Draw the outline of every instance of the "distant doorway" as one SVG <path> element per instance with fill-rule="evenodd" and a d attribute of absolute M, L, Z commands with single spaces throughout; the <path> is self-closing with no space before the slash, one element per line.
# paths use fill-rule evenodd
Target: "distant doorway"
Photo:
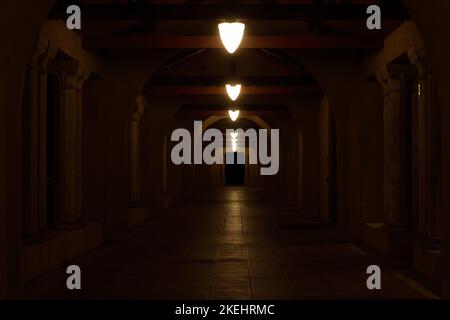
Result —
<path fill-rule="evenodd" d="M 241 153 L 229 153 L 228 152 L 227 157 L 233 157 L 234 159 L 234 164 L 226 164 L 225 167 L 225 181 L 226 185 L 244 185 L 245 179 L 245 164 L 238 164 L 238 159 L 243 158 L 245 154 Z"/>

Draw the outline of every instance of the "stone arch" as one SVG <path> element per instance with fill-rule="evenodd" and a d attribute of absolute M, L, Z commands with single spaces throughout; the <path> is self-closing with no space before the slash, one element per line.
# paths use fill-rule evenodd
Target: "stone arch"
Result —
<path fill-rule="evenodd" d="M 299 159 L 296 171 L 299 175 L 295 178 L 297 182 L 296 187 L 299 193 L 302 193 L 303 177 L 303 136 L 300 128 L 295 124 L 297 135 L 294 140 L 299 144 L 295 154 Z M 261 116 L 253 115 L 246 115 L 244 113 L 239 116 L 254 123 L 259 127 L 270 131 L 273 126 L 264 120 Z M 203 120 L 203 131 L 220 121 L 228 118 L 228 116 L 223 116 L 213 115 Z M 168 176 L 167 171 L 168 169 L 167 164 L 163 166 L 164 170 L 163 179 L 163 185 L 168 186 Z M 284 136 L 280 134 L 280 150 L 285 150 L 287 143 Z M 283 152 L 280 152 L 280 168 L 284 168 L 284 161 L 288 161 L 284 155 Z M 177 107 L 171 112 L 172 116 L 170 122 L 172 122 L 176 113 L 175 109 L 180 109 Z M 281 174 L 287 174 L 283 171 L 278 173 L 276 176 L 277 179 L 281 179 Z M 168 153 L 167 146 L 167 138 L 165 141 L 165 152 Z M 297 205 L 300 207 L 304 204 L 300 200 Z M 169 161 L 169 157 L 166 154 L 165 161 Z M 294 116 L 287 110 L 286 110 L 291 117 Z M 303 195 L 299 198 L 303 200 Z M 166 135 L 169 135 L 168 131 Z"/>
<path fill-rule="evenodd" d="M 168 180 L 168 161 L 170 161 L 168 155 L 168 139 L 164 139 L 164 148 L 163 181 L 162 181 L 164 192 L 165 193 L 167 192 Z M 270 125 L 264 120 L 260 117 L 255 115 L 248 116 L 250 115 L 240 115 L 240 119 L 241 118 L 251 121 L 257 125 L 261 128 L 269 130 L 271 129 Z M 227 116 L 218 116 L 214 115 L 209 117 L 203 121 L 203 131 L 207 130 L 208 128 L 221 121 L 228 118 Z M 171 115 L 170 121 L 171 123 L 176 114 L 176 112 Z M 166 131 L 166 136 L 168 136 L 170 132 Z"/>
<path fill-rule="evenodd" d="M 355 154 L 354 150 L 361 148 L 361 143 L 358 139 L 358 133 L 362 128 L 363 108 L 368 106 L 374 110 L 380 101 L 380 91 L 374 83 L 365 81 L 363 76 L 358 68 L 353 68 L 357 57 L 347 52 L 295 52 L 291 53 L 291 57 L 300 62 L 317 82 L 321 88 L 324 96 L 328 99 L 330 111 L 334 114 L 336 125 L 336 135 L 337 141 L 349 141 L 345 144 L 337 143 L 337 188 L 338 192 L 337 211 L 337 224 L 342 234 L 349 238 L 360 238 L 359 230 L 363 220 L 360 207 L 354 205 L 355 198 L 361 199 L 363 190 L 359 186 L 359 177 L 362 173 L 360 158 L 361 154 Z"/>
<path fill-rule="evenodd" d="M 446 1 L 436 1 L 402 0 L 406 8 L 410 13 L 422 36 L 426 47 L 429 53 L 437 88 L 437 92 L 439 103 L 442 107 L 440 111 L 441 115 L 440 119 L 442 128 L 448 128 L 450 125 L 450 110 L 448 107 L 450 104 L 450 94 L 448 90 L 448 76 L 450 73 L 450 64 L 448 63 L 450 55 L 450 33 L 446 32 L 448 29 L 448 18 L 450 15 L 450 2 Z M 438 204 L 441 212 L 446 213 L 450 212 L 450 198 L 445 195 L 450 189 L 450 168 L 448 164 L 450 160 L 450 132 L 443 130 L 441 132 L 441 167 L 439 187 L 440 190 Z M 443 248 L 442 265 L 450 265 L 450 234 L 447 232 L 442 232 L 443 238 Z M 450 273 L 442 271 L 442 296 L 447 298 L 450 297 Z M 450 215 L 446 214 L 442 214 L 442 231 L 450 226 Z M 436 32 L 437 29 L 442 32 Z"/>
<path fill-rule="evenodd" d="M 21 185 L 21 159 L 21 112 L 22 92 L 25 78 L 26 64 L 31 55 L 39 29 L 45 19 L 53 4 L 54 0 L 42 0 L 37 6 L 35 1 L 25 0 L 20 6 L 15 2 L 3 2 L 0 17 L 3 25 L 8 26 L 0 30 L 0 37 L 3 43 L 9 44 L 0 51 L 0 63 L 2 70 L 0 81 L 0 154 L 2 154 L 0 165 L 2 178 L 0 183 L 2 191 L 0 197 L 0 243 L 7 243 L 9 248 L 18 248 L 20 240 L 18 236 L 20 214 L 10 214 L 22 212 Z M 6 246 L 0 246 L 0 298 L 8 293 L 12 295 L 18 287 L 19 280 L 18 275 L 19 250 L 7 250 Z"/>

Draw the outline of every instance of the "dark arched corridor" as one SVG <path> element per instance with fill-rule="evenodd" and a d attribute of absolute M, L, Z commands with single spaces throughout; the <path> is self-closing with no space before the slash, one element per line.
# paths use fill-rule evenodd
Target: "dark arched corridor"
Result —
<path fill-rule="evenodd" d="M 85 0 L 75 1 L 82 11 L 81 30 L 68 30 L 66 1 L 22 0 L 0 4 L 2 49 L 0 60 L 0 299 L 213 299 L 433 299 L 450 297 L 450 232 L 450 170 L 448 65 L 450 36 L 447 26 L 450 4 L 442 0 L 338 1 L 294 0 L 260 1 L 135 1 Z M 217 25 L 235 21 L 245 24 L 245 32 L 234 53 Z M 368 30 L 366 7 L 378 4 L 382 11 L 382 30 Z M 67 290 L 68 266 L 80 266 L 83 290 Z M 380 267 L 382 289 L 368 289 L 369 266 Z"/>

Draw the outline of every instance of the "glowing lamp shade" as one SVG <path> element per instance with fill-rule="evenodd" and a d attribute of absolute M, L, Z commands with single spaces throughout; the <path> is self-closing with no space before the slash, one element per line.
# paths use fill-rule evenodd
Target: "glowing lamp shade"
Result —
<path fill-rule="evenodd" d="M 232 101 L 236 101 L 240 94 L 242 85 L 238 84 L 233 86 L 234 85 L 227 84 L 226 86 L 226 90 L 228 94 L 228 95 Z"/>
<path fill-rule="evenodd" d="M 235 52 L 238 48 L 243 38 L 245 28 L 245 24 L 236 22 L 232 23 L 222 23 L 218 26 L 222 42 L 226 50 L 231 54 Z"/>
<path fill-rule="evenodd" d="M 229 114 L 230 118 L 233 122 L 237 120 L 239 116 L 239 112 L 240 114 L 239 110 L 234 111 L 230 110 L 229 109 Z"/>
<path fill-rule="evenodd" d="M 236 132 L 232 132 L 231 135 L 232 139 L 231 140 L 232 144 L 232 148 L 233 152 L 236 152 L 237 150 L 237 139 L 238 133 Z"/>

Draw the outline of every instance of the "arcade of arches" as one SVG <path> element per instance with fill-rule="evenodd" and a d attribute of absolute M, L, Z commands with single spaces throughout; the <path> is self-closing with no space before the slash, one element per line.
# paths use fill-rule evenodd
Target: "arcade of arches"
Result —
<path fill-rule="evenodd" d="M 0 153 L 0 298 L 339 298 L 450 298 L 450 167 L 450 93 L 448 86 L 450 47 L 450 1 L 397 0 L 383 22 L 382 31 L 369 31 L 355 8 L 375 1 L 272 1 L 235 1 L 228 7 L 220 1 L 189 2 L 182 11 L 183 1 L 83 1 L 83 24 L 81 32 L 68 31 L 60 10 L 65 1 L 43 0 L 22 0 L 1 2 Z M 204 128 L 280 129 L 280 163 L 278 175 L 261 177 L 259 164 L 234 167 L 223 165 L 174 165 L 171 161 L 171 132 L 179 127 L 193 131 L 193 121 L 203 121 Z M 220 13 L 241 7 L 247 30 L 241 47 L 233 56 L 224 51 L 215 32 Z M 237 104 L 242 113 L 235 123 L 227 117 L 230 102 L 224 92 L 224 83 L 238 79 L 244 86 Z M 74 263 L 83 269 L 83 292 L 69 292 L 65 287 L 65 268 Z M 366 267 L 377 263 L 383 272 L 383 291 L 366 290 Z M 327 7 L 347 6 L 349 14 L 342 20 Z M 119 5 L 140 10 L 113 11 Z M 305 6 L 308 14 L 292 17 Z"/>

